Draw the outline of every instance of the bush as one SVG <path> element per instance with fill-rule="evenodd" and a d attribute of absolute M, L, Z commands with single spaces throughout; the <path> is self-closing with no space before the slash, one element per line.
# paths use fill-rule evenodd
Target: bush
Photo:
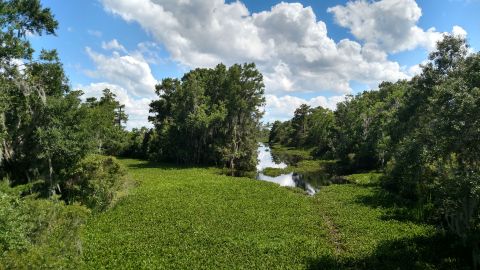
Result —
<path fill-rule="evenodd" d="M 13 269 L 62 269 L 77 268 L 81 263 L 81 245 L 79 232 L 90 211 L 81 205 L 67 205 L 62 201 L 55 198 L 49 199 L 39 199 L 29 196 L 22 198 L 17 189 L 9 188 L 5 180 L 0 185 L 0 232 L 0 268 Z"/>
<path fill-rule="evenodd" d="M 78 202 L 96 211 L 101 211 L 107 209 L 109 205 L 113 202 L 118 192 L 126 181 L 126 171 L 118 161 L 114 157 L 98 155 L 89 155 L 77 164 L 70 178 L 66 184 L 65 198 L 69 203 Z"/>

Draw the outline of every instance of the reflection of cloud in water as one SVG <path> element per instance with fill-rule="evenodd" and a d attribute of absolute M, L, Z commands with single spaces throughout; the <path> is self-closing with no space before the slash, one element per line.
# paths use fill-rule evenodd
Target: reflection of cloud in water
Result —
<path fill-rule="evenodd" d="M 276 183 L 282 186 L 294 187 L 298 187 L 304 190 L 311 195 L 317 193 L 314 187 L 308 183 L 302 180 L 300 175 L 295 173 L 282 174 L 278 176 L 274 177 L 264 175 L 261 171 L 266 168 L 278 168 L 282 169 L 287 167 L 287 164 L 283 163 L 275 163 L 271 154 L 269 147 L 264 144 L 260 144 L 258 148 L 258 158 L 259 162 L 257 165 L 257 170 L 259 173 L 257 179 L 270 182 Z"/>
<path fill-rule="evenodd" d="M 270 152 L 269 147 L 263 144 L 260 144 L 257 151 L 258 153 L 258 159 L 259 161 L 257 165 L 257 171 L 260 171 L 264 169 L 269 167 L 272 168 L 286 168 L 287 166 L 288 165 L 282 162 L 280 163 L 275 163 Z"/>
<path fill-rule="evenodd" d="M 282 186 L 288 186 L 295 187 L 296 185 L 294 180 L 293 179 L 293 173 L 285 174 L 275 177 L 268 176 L 263 174 L 264 173 L 260 173 L 258 177 L 259 181 L 260 180 L 277 183 L 278 184 Z"/>
<path fill-rule="evenodd" d="M 260 180 L 276 183 L 280 185 L 280 186 L 297 187 L 304 189 L 308 194 L 312 195 L 316 193 L 316 190 L 310 184 L 305 182 L 301 180 L 299 175 L 294 173 L 284 174 L 274 177 L 269 176 L 262 174 L 264 173 L 259 173 L 257 178 Z"/>

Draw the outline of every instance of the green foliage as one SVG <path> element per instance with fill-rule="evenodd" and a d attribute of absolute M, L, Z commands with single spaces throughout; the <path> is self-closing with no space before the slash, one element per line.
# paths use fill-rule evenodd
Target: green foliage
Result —
<path fill-rule="evenodd" d="M 303 103 L 299 108 L 297 108 L 292 119 L 285 122 L 275 121 L 272 125 L 269 137 L 269 144 L 279 144 L 301 148 L 310 148 L 315 156 L 325 158 L 331 158 L 333 154 L 333 143 L 334 121 L 334 116 L 332 111 L 321 107 L 313 108 L 313 109 Z"/>
<path fill-rule="evenodd" d="M 184 75 L 181 80 L 166 78 L 157 87 L 156 91 L 160 99 L 151 103 L 151 112 L 156 115 L 149 118 L 155 126 L 155 131 L 150 138 L 149 156 L 157 160 L 173 161 L 179 163 L 208 164 L 225 165 L 232 171 L 237 170 L 250 170 L 254 168 L 256 161 L 257 138 L 260 127 L 259 121 L 262 115 L 260 108 L 264 102 L 263 92 L 264 92 L 263 78 L 256 68 L 254 64 L 234 65 L 228 68 L 221 64 L 214 69 L 196 69 Z"/>
<path fill-rule="evenodd" d="M 292 141 L 290 135 L 292 132 L 291 124 L 290 121 L 280 122 L 282 121 L 275 121 L 272 125 L 269 136 L 269 142 L 270 144 L 274 144 L 291 145 Z"/>
<path fill-rule="evenodd" d="M 3 29 L 0 33 L 0 40 L 2 40 L 0 47 L 0 66 L 3 67 L 13 59 L 28 59 L 32 58 L 33 50 L 26 38 L 28 33 L 40 35 L 44 33 L 49 34 L 54 34 L 58 24 L 48 8 L 42 8 L 39 0 L 0 0 L 0 29 Z"/>
<path fill-rule="evenodd" d="M 128 134 L 124 129 L 123 125 L 128 120 L 128 116 L 124 113 L 124 105 L 122 105 L 115 99 L 116 95 L 107 88 L 103 90 L 103 95 L 98 102 L 96 98 L 88 98 L 87 101 L 83 106 L 87 108 L 85 118 L 85 126 L 84 128 L 90 131 L 89 137 L 94 141 L 97 153 L 109 155 L 118 155 L 126 150 L 128 146 Z"/>
<path fill-rule="evenodd" d="M 366 91 L 354 97 L 352 96 L 345 101 L 337 105 L 337 109 L 335 112 L 335 124 L 336 128 L 335 143 L 335 156 L 350 170 L 382 168 L 390 158 L 392 130 L 396 127 L 391 123 L 395 120 L 395 114 L 399 105 L 403 102 L 402 98 L 407 84 L 406 80 L 395 83 L 382 83 L 379 87 L 378 91 Z"/>
<path fill-rule="evenodd" d="M 92 209 L 99 211 L 107 209 L 116 197 L 117 193 L 123 186 L 126 181 L 126 173 L 123 167 L 114 157 L 97 155 L 88 155 L 75 166 L 65 187 L 64 196 L 67 201 L 78 202 Z"/>
<path fill-rule="evenodd" d="M 349 182 L 364 186 L 377 186 L 379 185 L 381 180 L 384 175 L 383 173 L 371 172 L 369 173 L 359 173 L 346 176 L 345 177 Z"/>
<path fill-rule="evenodd" d="M 0 247 L 0 266 L 9 269 L 74 269 L 81 265 L 81 243 L 79 237 L 79 231 L 90 212 L 82 206 L 74 205 L 66 206 L 63 202 L 56 199 L 37 199 L 33 197 L 19 197 L 18 189 L 10 189 L 6 181 L 2 181 L 0 191 Z"/>
<path fill-rule="evenodd" d="M 326 237 L 326 232 L 311 197 L 296 193 L 271 183 L 244 178 L 235 178 L 217 174 L 218 169 L 204 168 L 186 168 L 158 165 L 136 160 L 121 160 L 130 168 L 131 176 L 141 182 L 139 186 L 113 208 L 93 218 L 87 225 L 84 232 L 84 259 L 89 269 L 104 268 L 187 268 L 191 269 L 230 268 L 241 268 L 270 269 L 275 268 L 294 269 L 307 268 L 310 259 L 332 254 L 332 248 Z"/>
<path fill-rule="evenodd" d="M 309 160 L 314 158 L 312 155 L 313 150 L 304 149 L 286 146 L 278 144 L 270 144 L 270 147 L 272 154 L 273 159 L 279 161 L 285 161 L 289 164 L 295 164 L 303 160 Z"/>
<path fill-rule="evenodd" d="M 342 173 L 350 173 L 358 171 L 384 170 L 387 176 L 381 180 L 384 188 L 409 201 L 419 211 L 424 212 L 418 215 L 445 228 L 447 233 L 455 235 L 458 242 L 473 250 L 475 264 L 480 266 L 480 192 L 480 135 L 479 131 L 480 99 L 480 53 L 467 54 L 468 46 L 463 38 L 447 35 L 437 45 L 437 50 L 429 55 L 430 62 L 422 66 L 422 73 L 410 80 L 379 84 L 379 91 L 366 91 L 355 96 L 349 96 L 345 101 L 338 104 L 333 116 L 334 127 L 330 126 L 331 120 L 323 111 L 323 119 L 327 124 L 318 128 L 308 129 L 305 124 L 309 114 L 308 105 L 298 108 L 292 120 L 283 123 L 275 122 L 271 128 L 270 142 L 276 142 L 286 145 L 295 145 L 303 147 L 308 144 L 306 138 L 315 137 L 318 145 L 329 145 L 334 158 L 339 160 Z M 363 178 L 356 176 L 352 181 L 366 184 Z M 318 132 L 318 136 L 310 136 L 314 132 Z M 313 123 L 321 123 L 320 118 Z"/>
<path fill-rule="evenodd" d="M 293 131 L 292 138 L 293 142 L 292 140 L 293 145 L 298 146 L 305 145 L 308 134 L 307 128 L 308 120 L 308 116 L 311 112 L 311 107 L 303 103 L 300 107 L 295 110 L 293 118 L 291 120 L 291 124 Z"/>
<path fill-rule="evenodd" d="M 378 187 L 348 184 L 324 187 L 313 197 L 269 183 L 245 178 L 234 178 L 217 174 L 218 169 L 176 167 L 154 164 L 136 160 L 122 160 L 130 169 L 131 175 L 142 183 L 114 208 L 91 219 L 83 232 L 84 246 L 84 260 L 88 269 L 104 268 L 148 268 L 154 266 L 160 268 L 197 268 L 314 269 L 462 269 L 465 265 L 463 250 L 449 244 L 448 240 L 436 234 L 435 226 L 418 223 L 398 214 L 409 210 L 399 206 Z M 367 181 L 368 175 L 361 175 L 365 181 L 373 184 L 374 180 Z"/>
<path fill-rule="evenodd" d="M 64 70 L 56 51 L 41 51 L 37 60 L 33 61 L 32 56 L 33 50 L 25 37 L 27 32 L 53 34 L 57 25 L 49 9 L 43 9 L 39 1 L 33 0 L 23 1 L 0 1 L 0 19 L 2 42 L 0 46 L 0 119 L 0 177 L 8 177 L 13 185 L 32 183 L 39 179 L 44 180 L 44 186 L 38 189 L 44 197 L 62 193 L 71 170 L 82 158 L 91 153 L 119 154 L 126 146 L 126 135 L 122 126 L 128 118 L 123 111 L 124 107 L 115 100 L 115 95 L 106 89 L 100 101 L 82 104 L 80 98 L 82 91 L 70 91 Z M 23 59 L 25 63 L 22 71 L 14 64 L 9 61 L 12 59 Z"/>
<path fill-rule="evenodd" d="M 282 169 L 278 168 L 266 168 L 262 171 L 265 175 L 274 177 L 279 175 L 293 172 L 298 173 L 303 175 L 316 174 L 325 174 L 336 162 L 332 160 L 301 160 L 293 165 L 289 165 L 285 168 Z"/>
<path fill-rule="evenodd" d="M 127 146 L 121 155 L 134 158 L 148 159 L 149 145 L 150 139 L 153 132 L 152 130 L 148 130 L 146 127 L 143 127 L 139 129 L 137 128 L 133 128 L 132 131 L 128 132 L 128 140 Z"/>
<path fill-rule="evenodd" d="M 397 151 L 388 168 L 390 179 L 384 184 L 387 188 L 413 200 L 428 206 L 430 218 L 441 223 L 451 233 L 455 234 L 463 244 L 473 249 L 476 259 L 476 263 L 480 264 L 480 250 L 478 244 L 480 233 L 480 193 L 479 136 L 480 95 L 478 69 L 480 62 L 480 54 L 466 55 L 467 47 L 464 40 L 447 36 L 443 41 L 438 43 L 437 50 L 430 55 L 432 62 L 423 67 L 423 73 L 412 80 L 406 94 L 405 105 L 399 109 L 400 126 L 409 126 L 403 132 L 397 147 Z"/>
<path fill-rule="evenodd" d="M 319 205 L 322 217 L 328 222 L 332 238 L 337 247 L 337 255 L 335 259 L 329 258 L 318 258 L 311 268 L 324 269 L 326 265 L 333 265 L 331 269 L 468 269 L 469 259 L 465 249 L 451 244 L 453 240 L 437 233 L 434 226 L 418 222 L 409 218 L 413 215 L 411 208 L 399 206 L 395 199 L 376 186 L 368 185 L 366 186 L 362 184 L 376 182 L 375 179 L 368 180 L 366 175 L 355 175 L 350 178 L 361 180 L 362 185 L 331 185 L 323 188 L 315 195 L 315 199 Z"/>

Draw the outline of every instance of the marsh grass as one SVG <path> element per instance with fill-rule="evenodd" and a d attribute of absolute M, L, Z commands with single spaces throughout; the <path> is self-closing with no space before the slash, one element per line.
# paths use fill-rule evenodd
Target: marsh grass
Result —
<path fill-rule="evenodd" d="M 281 187 L 275 184 L 251 179 L 219 175 L 218 169 L 178 167 L 162 164 L 154 164 L 136 160 L 121 160 L 129 169 L 131 177 L 137 180 L 139 185 L 107 212 L 94 216 L 87 224 L 82 234 L 83 242 L 83 258 L 88 269 L 147 269 L 152 268 L 175 269 L 413 269 L 463 269 L 462 249 L 450 246 L 448 237 L 438 234 L 435 227 L 419 222 L 408 215 L 410 209 L 399 204 L 375 184 L 380 176 L 376 174 L 346 176 L 353 184 L 324 186 L 315 196 L 306 196 L 302 190 Z"/>
<path fill-rule="evenodd" d="M 314 173 L 323 174 L 328 173 L 329 167 L 336 163 L 334 160 L 302 160 L 293 165 L 289 165 L 285 168 L 281 169 L 282 168 L 265 168 L 262 172 L 266 175 L 274 177 L 283 174 L 287 174 L 293 172 L 304 174 L 316 174 Z"/>
<path fill-rule="evenodd" d="M 303 149 L 292 147 L 285 146 L 278 144 L 269 144 L 272 154 L 273 158 L 287 162 L 287 164 L 292 165 L 293 165 L 302 160 L 309 160 L 313 159 L 312 153 L 313 149 Z"/>
<path fill-rule="evenodd" d="M 160 268 L 177 269 L 247 268 L 251 269 L 294 268 L 300 269 L 308 266 L 308 258 L 327 256 L 333 251 L 327 240 L 326 231 L 322 222 L 314 213 L 318 211 L 311 197 L 269 183 L 246 178 L 237 178 L 219 175 L 217 169 L 199 168 L 187 168 L 160 166 L 134 160 L 121 160 L 130 170 L 130 175 L 141 184 L 117 203 L 114 208 L 90 220 L 83 233 L 84 245 L 84 259 L 88 268 L 94 269 L 100 266 L 111 269 L 142 268 L 156 267 Z"/>

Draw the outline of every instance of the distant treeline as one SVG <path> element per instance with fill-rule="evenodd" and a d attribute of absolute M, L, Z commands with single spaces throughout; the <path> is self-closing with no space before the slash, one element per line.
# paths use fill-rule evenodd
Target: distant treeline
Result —
<path fill-rule="evenodd" d="M 460 242 L 472 248 L 477 262 L 480 263 L 479 245 L 480 235 L 480 53 L 469 53 L 468 47 L 464 39 L 447 35 L 437 45 L 437 50 L 431 53 L 429 57 L 430 62 L 422 66 L 422 72 L 410 80 L 404 80 L 393 83 L 383 82 L 376 91 L 367 91 L 354 96 L 348 96 L 344 102 L 338 104 L 334 112 L 320 107 L 313 109 L 304 104 L 296 110 L 293 118 L 289 121 L 273 123 L 269 139 L 270 143 L 277 143 L 299 147 L 312 148 L 318 157 L 337 159 L 345 171 L 371 170 L 376 169 L 385 171 L 386 176 L 382 183 L 384 188 L 418 207 L 420 216 L 441 226 L 457 236 Z"/>

